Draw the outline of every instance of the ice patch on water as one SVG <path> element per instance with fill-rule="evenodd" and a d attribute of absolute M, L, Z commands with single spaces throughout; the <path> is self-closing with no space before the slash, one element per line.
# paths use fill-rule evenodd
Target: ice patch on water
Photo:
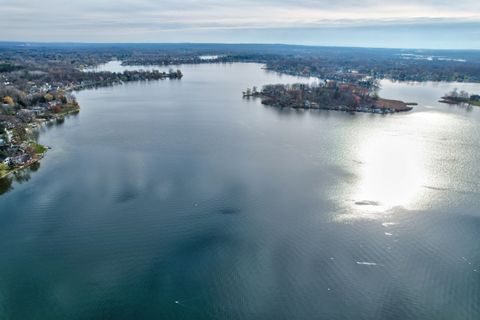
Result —
<path fill-rule="evenodd" d="M 397 224 L 393 222 L 385 222 L 381 224 L 383 225 L 381 226 L 385 227 L 389 227 Z"/>
<path fill-rule="evenodd" d="M 366 262 L 358 261 L 355 263 L 359 265 L 374 266 L 378 266 L 378 264 L 373 262 Z"/>

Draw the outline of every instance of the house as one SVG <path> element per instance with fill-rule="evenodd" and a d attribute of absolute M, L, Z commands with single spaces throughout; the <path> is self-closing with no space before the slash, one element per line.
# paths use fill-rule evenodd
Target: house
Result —
<path fill-rule="evenodd" d="M 352 84 L 340 84 L 339 87 L 341 90 L 350 92 L 353 94 L 361 96 L 365 96 L 369 95 L 369 89 Z"/>
<path fill-rule="evenodd" d="M 75 101 L 75 97 L 70 93 L 66 93 L 65 95 L 65 99 L 67 103 L 74 103 Z M 256 88 L 254 86 L 254 92 L 256 92 Z"/>
<path fill-rule="evenodd" d="M 25 123 L 29 123 L 33 121 L 35 117 L 35 115 L 33 111 L 28 109 L 21 109 L 17 114 L 17 118 L 18 118 L 23 122 Z"/>
<path fill-rule="evenodd" d="M 31 108 L 31 110 L 34 114 L 35 115 L 37 116 L 44 115 L 47 109 L 46 108 L 39 105 L 37 106 L 35 106 Z"/>
<path fill-rule="evenodd" d="M 6 157 L 8 158 L 4 159 L 2 163 L 8 166 L 12 166 L 13 165 L 12 161 L 10 157 Z"/>
<path fill-rule="evenodd" d="M 25 153 L 15 157 L 11 158 L 12 163 L 15 165 L 19 166 L 23 165 L 28 162 L 31 158 L 31 156 L 30 155 Z"/>

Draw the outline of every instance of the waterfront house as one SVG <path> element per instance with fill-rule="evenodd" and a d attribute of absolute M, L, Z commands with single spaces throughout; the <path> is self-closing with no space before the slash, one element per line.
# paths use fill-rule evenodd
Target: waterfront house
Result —
<path fill-rule="evenodd" d="M 12 163 L 17 166 L 21 166 L 27 163 L 31 158 L 31 157 L 29 154 L 25 153 L 11 158 Z"/>
<path fill-rule="evenodd" d="M 13 165 L 12 161 L 10 157 L 8 157 L 4 159 L 2 163 L 10 167 L 11 166 Z"/>
<path fill-rule="evenodd" d="M 31 110 L 35 115 L 35 116 L 39 116 L 44 115 L 47 109 L 46 107 L 39 105 L 32 107 Z"/>

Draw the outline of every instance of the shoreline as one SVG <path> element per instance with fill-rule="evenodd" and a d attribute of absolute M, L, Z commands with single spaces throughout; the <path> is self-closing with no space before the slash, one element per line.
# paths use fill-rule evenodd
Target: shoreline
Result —
<path fill-rule="evenodd" d="M 77 108 L 70 110 L 57 114 L 50 119 L 37 119 L 33 122 L 29 124 L 29 129 L 32 130 L 38 129 L 40 127 L 45 126 L 49 123 L 55 121 L 61 120 L 70 115 L 80 113 L 80 107 Z M 46 150 L 42 153 L 35 154 L 28 162 L 18 167 L 15 167 L 11 169 L 6 173 L 0 176 L 0 180 L 7 178 L 12 174 L 27 169 L 33 165 L 40 162 L 44 157 L 47 151 L 51 149 L 50 147 L 39 144 Z"/>
<path fill-rule="evenodd" d="M 476 106 L 480 106 L 480 101 L 474 100 L 461 101 L 455 100 L 449 97 L 443 97 L 437 101 L 444 104 L 453 105 L 459 105 Z"/>
<path fill-rule="evenodd" d="M 157 81 L 169 79 L 180 79 L 184 76 L 180 70 L 167 72 L 152 71 L 143 72 L 145 71 L 132 71 L 120 73 L 118 74 L 122 76 L 130 75 L 133 79 L 110 79 L 95 81 L 87 81 L 87 83 L 81 83 L 83 82 L 66 85 L 61 90 L 66 93 L 71 94 L 74 92 L 96 88 L 120 85 L 126 82 L 147 81 Z M 56 122 L 64 120 L 67 116 L 80 113 L 80 105 L 74 101 L 74 104 L 66 103 L 61 107 L 66 107 L 68 108 L 57 113 L 50 113 L 45 117 L 36 117 L 30 122 L 25 124 L 27 131 L 35 130 L 52 122 Z M 18 166 L 7 164 L 9 168 L 6 173 L 0 176 L 0 180 L 7 178 L 12 174 L 28 168 L 37 163 L 43 158 L 49 147 L 42 146 L 46 150 L 42 153 L 36 154 L 28 161 Z M 30 137 L 16 143 L 18 145 L 26 143 L 31 145 L 32 143 L 39 144 Z M 117 74 L 111 72 L 107 74 Z"/>
<path fill-rule="evenodd" d="M 6 173 L 4 175 L 0 176 L 0 180 L 7 178 L 12 174 L 26 169 L 37 163 L 39 163 L 42 158 L 43 160 L 43 158 L 47 151 L 43 152 L 43 153 L 35 155 L 32 159 L 25 164 L 19 167 L 14 168 L 10 170 Z"/>

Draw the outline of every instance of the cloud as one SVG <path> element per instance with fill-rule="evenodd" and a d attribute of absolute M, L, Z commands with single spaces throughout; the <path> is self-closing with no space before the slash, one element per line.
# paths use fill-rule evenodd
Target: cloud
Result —
<path fill-rule="evenodd" d="M 181 1 L 165 0 L 71 0 L 67 2 L 58 0 L 0 0 L 0 11 L 2 15 L 0 22 L 0 40 L 77 41 L 87 41 L 158 42 L 173 41 L 175 36 L 188 41 L 197 41 L 211 37 L 209 42 L 221 41 L 222 37 L 217 36 L 231 30 L 243 30 L 252 36 L 249 42 L 257 42 L 258 38 L 249 30 L 258 29 L 266 30 L 307 29 L 335 30 L 339 29 L 380 25 L 395 25 L 402 26 L 410 24 L 421 25 L 427 23 L 432 26 L 448 23 L 466 24 L 471 22 L 480 25 L 480 2 L 468 0 L 455 2 L 443 0 L 430 1 L 396 0 L 391 1 L 367 0 L 362 1 L 350 0 L 343 1 L 291 0 L 276 1 L 272 0 L 202 0 L 185 0 Z M 237 32 L 231 32 L 238 38 Z"/>

